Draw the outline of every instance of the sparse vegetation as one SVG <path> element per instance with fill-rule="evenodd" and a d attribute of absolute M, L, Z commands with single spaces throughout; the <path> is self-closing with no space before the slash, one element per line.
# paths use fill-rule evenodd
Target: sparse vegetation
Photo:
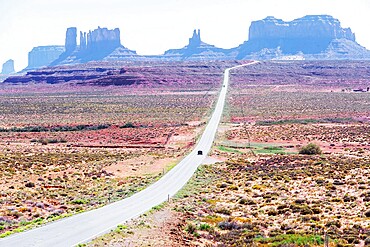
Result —
<path fill-rule="evenodd" d="M 73 131 L 94 130 L 100 130 L 109 128 L 110 126 L 109 124 L 106 124 L 102 125 L 86 125 L 66 126 L 47 127 L 41 126 L 29 126 L 20 128 L 16 127 L 10 128 L 9 129 L 5 128 L 0 128 L 0 132 L 64 132 Z"/>
<path fill-rule="evenodd" d="M 129 122 L 121 126 L 119 127 L 121 128 L 135 128 L 136 127 L 133 123 Z"/>
<path fill-rule="evenodd" d="M 311 246 L 322 245 L 324 244 L 324 240 L 322 236 L 314 235 L 304 235 L 288 234 L 286 235 L 280 235 L 269 238 L 257 238 L 256 237 L 255 242 L 263 244 L 269 244 L 269 246 L 292 246 L 290 245 L 297 246 Z"/>
<path fill-rule="evenodd" d="M 322 152 L 320 148 L 317 144 L 311 143 L 307 145 L 302 147 L 299 151 L 299 154 L 314 155 L 321 154 Z"/>
<path fill-rule="evenodd" d="M 367 68 L 366 62 L 327 62 L 319 63 L 306 61 L 291 64 L 265 63 L 232 74 L 226 121 L 220 129 L 218 143 L 210 155 L 221 160 L 218 164 L 201 166 L 191 180 L 171 202 L 157 206 L 135 221 L 125 223 L 90 245 L 95 246 L 122 244 L 123 239 L 137 240 L 144 231 L 152 233 L 144 244 L 160 246 L 164 244 L 206 246 L 322 246 L 327 231 L 331 246 L 353 246 L 359 243 L 369 245 L 370 224 L 369 159 L 370 126 L 366 117 L 369 113 L 369 94 L 354 94 L 340 89 L 370 83 L 363 73 L 354 73 L 356 66 Z M 191 69 L 191 82 L 174 73 L 175 79 L 155 84 L 131 85 L 128 91 L 118 89 L 83 87 L 78 94 L 69 88 L 60 87 L 57 92 L 48 92 L 50 88 L 42 86 L 46 97 L 30 92 L 24 87 L 18 87 L 15 93 L 1 88 L 0 110 L 4 115 L 0 133 L 0 175 L 1 181 L 0 226 L 1 238 L 62 217 L 98 207 L 131 195 L 158 179 L 166 165 L 157 167 L 156 162 L 162 159 L 172 164 L 177 163 L 169 158 L 178 159 L 194 146 L 196 133 L 200 129 L 215 97 L 213 86 L 219 82 L 220 72 L 216 65 L 218 73 L 205 75 L 199 67 L 186 67 L 183 72 Z M 139 68 L 145 78 L 158 69 L 162 74 L 164 67 L 152 66 L 149 72 Z M 156 172 L 143 173 L 145 165 Z M 335 72 L 340 64 L 342 79 Z M 156 225 L 157 219 L 164 219 L 160 225 Z M 155 238 L 161 238 L 159 242 L 151 242 Z M 31 102 L 27 106 L 18 102 Z M 321 155 L 296 155 L 301 154 L 325 154 Z"/>

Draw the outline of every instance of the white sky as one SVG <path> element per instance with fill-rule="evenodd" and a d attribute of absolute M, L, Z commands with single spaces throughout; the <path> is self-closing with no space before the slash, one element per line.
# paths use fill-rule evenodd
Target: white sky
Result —
<path fill-rule="evenodd" d="M 340 20 L 343 27 L 350 27 L 356 35 L 358 43 L 370 49 L 370 0 L 0 0 L 0 65 L 9 59 L 15 59 L 16 70 L 20 70 L 27 66 L 27 59 L 28 53 L 34 46 L 51 45 L 64 45 L 66 27 L 74 26 L 83 31 L 93 30 L 99 26 L 111 29 L 118 27 L 121 31 L 121 43 L 129 49 L 136 50 L 139 55 L 163 54 L 165 50 L 185 46 L 194 29 L 201 29 L 202 40 L 217 47 L 226 48 L 236 47 L 248 39 L 248 31 L 251 21 L 262 19 L 269 15 L 288 21 L 310 14 L 329 14 Z"/>

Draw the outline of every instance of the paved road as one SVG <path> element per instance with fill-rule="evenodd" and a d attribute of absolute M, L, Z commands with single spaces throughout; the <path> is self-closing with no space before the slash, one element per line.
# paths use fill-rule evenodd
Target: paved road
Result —
<path fill-rule="evenodd" d="M 59 247 L 74 246 L 88 241 L 113 229 L 118 225 L 137 217 L 176 194 L 188 181 L 202 162 L 210 150 L 223 112 L 229 80 L 229 71 L 238 67 L 255 64 L 251 63 L 231 68 L 225 70 L 223 85 L 220 92 L 218 101 L 213 114 L 202 136 L 192 152 L 188 155 L 175 167 L 158 181 L 144 190 L 135 194 L 130 197 L 95 210 L 90 211 L 57 221 L 38 228 L 10 236 L 0 240 L 0 246 L 19 247 L 39 247 L 48 246 Z M 202 150 L 204 155 L 197 155 L 198 150 Z"/>

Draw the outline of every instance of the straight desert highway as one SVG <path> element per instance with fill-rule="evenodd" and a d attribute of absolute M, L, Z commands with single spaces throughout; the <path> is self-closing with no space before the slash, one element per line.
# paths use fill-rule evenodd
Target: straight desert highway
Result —
<path fill-rule="evenodd" d="M 252 62 L 247 64 L 242 65 L 231 68 L 225 70 L 223 83 L 216 106 L 211 118 L 208 123 L 202 136 L 192 152 L 188 155 L 174 168 L 158 181 L 144 190 L 135 194 L 130 197 L 95 210 L 93 210 L 54 222 L 38 228 L 21 233 L 15 234 L 0 240 L 0 247 L 44 247 L 48 246 L 59 247 L 74 246 L 88 241 L 113 229 L 119 224 L 139 216 L 153 207 L 165 201 L 177 193 L 188 181 L 202 162 L 211 148 L 222 114 L 225 102 L 229 81 L 229 73 L 231 69 L 254 64 L 258 62 Z M 202 155 L 198 155 L 198 150 L 202 150 Z"/>

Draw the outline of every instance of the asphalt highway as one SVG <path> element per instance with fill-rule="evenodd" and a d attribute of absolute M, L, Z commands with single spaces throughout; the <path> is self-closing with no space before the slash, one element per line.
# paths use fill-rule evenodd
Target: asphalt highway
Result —
<path fill-rule="evenodd" d="M 222 115 L 229 83 L 229 76 L 230 70 L 240 67 L 255 64 L 256 62 L 250 63 L 226 69 L 224 73 L 224 78 L 217 103 L 211 118 L 208 123 L 199 141 L 192 152 L 185 157 L 181 162 L 159 180 L 155 183 L 143 190 L 123 200 L 109 204 L 103 207 L 59 220 L 31 230 L 9 236 L 0 240 L 0 247 L 42 247 L 46 246 L 61 247 L 75 246 L 81 243 L 85 243 L 100 235 L 107 233 L 118 225 L 137 217 L 151 209 L 151 208 L 164 202 L 170 197 L 174 196 L 188 181 L 192 176 L 198 167 L 206 157 L 212 146 Z M 203 151 L 200 156 L 197 151 Z"/>

